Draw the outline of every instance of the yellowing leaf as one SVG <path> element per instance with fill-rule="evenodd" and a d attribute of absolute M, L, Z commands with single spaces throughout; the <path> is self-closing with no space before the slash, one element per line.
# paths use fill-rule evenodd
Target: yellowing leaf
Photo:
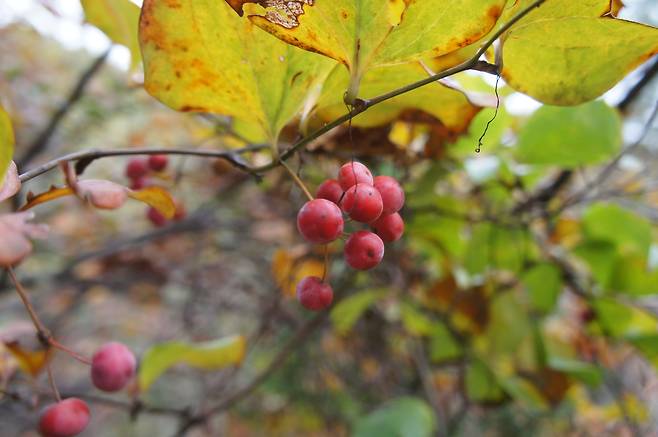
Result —
<path fill-rule="evenodd" d="M 644 25 L 616 19 L 578 16 L 578 17 L 547 18 L 529 22 L 525 21 L 508 32 L 502 47 L 503 59 L 503 77 L 513 88 L 545 103 L 559 105 L 576 105 L 596 98 L 612 87 L 633 69 L 658 52 L 658 29 Z"/>
<path fill-rule="evenodd" d="M 450 131 L 460 133 L 465 131 L 473 118 L 481 108 L 472 104 L 464 94 L 439 83 L 434 83 L 399 96 L 375 106 L 354 118 L 352 124 L 361 127 L 371 127 L 386 124 L 406 112 L 420 110 L 436 118 Z M 418 62 L 387 67 L 377 68 L 366 73 L 361 85 L 361 97 L 370 98 L 429 76 Z M 345 105 L 342 98 L 344 91 L 348 86 L 349 78 L 347 72 L 338 65 L 326 80 L 318 105 L 318 115 L 326 121 L 336 118 L 345 113 Z"/>
<path fill-rule="evenodd" d="M 473 43 L 489 32 L 498 20 L 506 1 L 502 0 L 428 0 L 418 1 L 396 0 L 389 1 L 373 0 L 302 0 L 298 1 L 266 0 L 258 1 L 259 6 L 247 4 L 243 1 L 229 0 L 231 4 L 243 3 L 244 9 L 254 23 L 281 39 L 306 50 L 323 54 L 344 64 L 350 72 L 350 97 L 356 97 L 360 80 L 364 73 L 375 66 L 390 65 L 418 59 L 446 54 Z"/>
<path fill-rule="evenodd" d="M 144 391 L 148 389 L 154 381 L 175 364 L 183 364 L 205 370 L 218 370 L 230 366 L 239 364 L 243 360 L 246 346 L 244 336 L 232 336 L 221 339 L 202 343 L 168 342 L 155 345 L 146 351 L 140 364 L 138 380 L 140 390 Z"/>
<path fill-rule="evenodd" d="M 13 157 L 14 145 L 14 135 L 11 121 L 8 115 L 0 105 L 0 181 L 3 181 L 7 170 Z"/>
<path fill-rule="evenodd" d="M 147 204 L 155 209 L 168 219 L 172 219 L 176 212 L 176 205 L 168 191 L 160 187 L 154 186 L 147 187 L 138 191 L 129 191 L 128 193 L 129 197 Z"/>
<path fill-rule="evenodd" d="M 21 371 L 33 377 L 38 376 L 45 366 L 50 358 L 50 349 L 46 350 L 45 349 L 31 350 L 24 348 L 17 342 L 9 342 L 4 344 L 8 350 L 9 350 L 16 360 Z"/>
<path fill-rule="evenodd" d="M 140 23 L 140 38 L 145 68 L 145 87 L 147 91 L 167 105 L 180 111 L 211 112 L 235 117 L 239 131 L 251 141 L 268 141 L 275 143 L 280 130 L 299 113 L 318 80 L 323 80 L 334 63 L 322 57 L 283 43 L 240 17 L 222 0 L 181 0 L 174 2 L 162 0 L 145 0 Z"/>
<path fill-rule="evenodd" d="M 282 291 L 285 296 L 292 297 L 296 296 L 296 289 L 297 283 L 307 276 L 313 276 L 322 277 L 324 270 L 324 264 L 318 260 L 314 259 L 302 259 L 286 250 L 277 250 L 273 256 L 272 267 L 272 271 L 275 281 Z"/>
<path fill-rule="evenodd" d="M 141 61 L 141 57 L 138 38 L 137 39 L 140 8 L 129 0 L 81 0 L 87 22 L 97 27 L 103 32 L 115 43 L 125 46 L 130 50 L 132 59 L 132 69 L 135 69 Z"/>
<path fill-rule="evenodd" d="M 55 199 L 74 194 L 73 190 L 69 187 L 63 187 L 59 188 L 52 186 L 48 191 L 35 195 L 30 192 L 27 196 L 27 203 L 20 208 L 19 211 L 25 211 L 30 209 L 40 204 L 42 204 Z"/>

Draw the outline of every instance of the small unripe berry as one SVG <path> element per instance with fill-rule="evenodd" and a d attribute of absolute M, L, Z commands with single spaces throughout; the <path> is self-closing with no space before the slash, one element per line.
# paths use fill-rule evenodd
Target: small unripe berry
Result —
<path fill-rule="evenodd" d="M 148 172 L 148 166 L 147 161 L 141 158 L 132 158 L 128 163 L 126 167 L 125 173 L 128 178 L 133 179 L 138 179 L 144 177 Z"/>
<path fill-rule="evenodd" d="M 316 311 L 322 310 L 328 307 L 331 303 L 333 299 L 333 291 L 331 286 L 327 283 L 323 282 L 320 278 L 314 276 L 310 276 L 302 279 L 297 285 L 296 290 L 297 298 L 302 306 L 309 310 Z"/>
<path fill-rule="evenodd" d="M 85 402 L 77 398 L 69 398 L 48 406 L 41 414 L 39 421 L 39 428 L 40 434 L 44 437 L 70 437 L 75 436 L 82 432 L 89 423 L 90 415 L 89 408 Z"/>
<path fill-rule="evenodd" d="M 351 235 L 344 247 L 344 255 L 347 264 L 353 268 L 359 270 L 367 270 L 373 268 L 381 262 L 384 254 L 384 244 L 380 237 L 371 232 L 365 231 L 358 231 Z"/>
<path fill-rule="evenodd" d="M 346 191 L 341 204 L 343 211 L 349 215 L 353 220 L 364 223 L 369 223 L 375 221 L 382 214 L 383 206 L 381 195 L 373 186 L 362 184 L 356 184 Z"/>
<path fill-rule="evenodd" d="M 385 242 L 393 242 L 398 240 L 404 233 L 404 222 L 401 216 L 397 213 L 386 215 L 382 215 L 381 217 L 371 224 L 371 226 L 379 237 Z"/>
<path fill-rule="evenodd" d="M 168 221 L 167 218 L 156 209 L 150 206 L 147 210 L 147 217 L 150 222 L 156 227 L 162 227 L 166 225 Z"/>
<path fill-rule="evenodd" d="M 101 390 L 111 392 L 120 390 L 134 377 L 136 366 L 136 360 L 134 354 L 123 344 L 116 342 L 110 342 L 102 346 L 94 355 L 92 359 L 91 374 L 91 378 L 94 385 Z"/>
<path fill-rule="evenodd" d="M 340 168 L 338 176 L 338 181 L 342 189 L 345 191 L 351 187 L 358 183 L 369 185 L 373 185 L 374 179 L 369 169 L 364 164 L 357 162 L 350 162 L 345 164 Z"/>
<path fill-rule="evenodd" d="M 306 203 L 300 210 L 297 217 L 297 225 L 298 229 L 304 238 L 311 243 L 320 244 L 325 244 L 336 240 L 343 232 L 344 221 L 340 210 L 337 205 L 325 199 L 315 199 Z"/>
<path fill-rule="evenodd" d="M 167 167 L 168 163 L 168 155 L 157 154 L 159 155 L 150 155 L 148 159 L 148 165 L 150 169 L 157 172 L 162 171 Z"/>
<path fill-rule="evenodd" d="M 321 184 L 318 188 L 315 197 L 328 200 L 338 205 L 340 200 L 343 195 L 343 190 L 337 180 L 333 179 L 328 179 Z"/>
<path fill-rule="evenodd" d="M 404 192 L 397 180 L 389 176 L 378 176 L 374 178 L 374 186 L 380 193 L 383 203 L 383 215 L 388 215 L 399 211 L 403 207 L 405 200 Z"/>

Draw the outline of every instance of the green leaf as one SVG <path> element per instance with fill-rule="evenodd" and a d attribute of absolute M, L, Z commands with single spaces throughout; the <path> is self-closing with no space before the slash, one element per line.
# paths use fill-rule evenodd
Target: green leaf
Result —
<path fill-rule="evenodd" d="M 658 29 L 648 26 L 618 19 L 581 16 L 562 16 L 520 22 L 507 33 L 502 43 L 503 67 L 502 76 L 511 87 L 545 103 L 559 105 L 575 105 L 595 99 L 611 88 L 631 71 L 658 51 Z"/>
<path fill-rule="evenodd" d="M 609 289 L 614 271 L 614 268 L 619 259 L 619 255 L 615 245 L 607 241 L 587 241 L 574 248 L 574 254 L 586 261 L 589 267 L 593 277 L 600 286 L 605 290 Z"/>
<path fill-rule="evenodd" d="M 481 38 L 496 24 L 506 0 L 427 0 L 419 1 L 395 0 L 383 2 L 379 0 L 340 0 L 308 2 L 298 2 L 303 14 L 286 14 L 281 11 L 286 6 L 270 7 L 265 14 L 259 6 L 245 5 L 246 12 L 254 23 L 281 39 L 304 49 L 323 54 L 336 60 L 347 67 L 352 78 L 350 88 L 355 97 L 361 77 L 366 71 L 377 66 L 397 64 L 426 57 L 434 57 L 452 52 Z M 239 3 L 241 7 L 245 0 L 229 0 L 229 3 Z"/>
<path fill-rule="evenodd" d="M 499 380 L 502 388 L 513 398 L 518 401 L 523 405 L 538 410 L 545 410 L 548 408 L 548 404 L 536 387 L 526 380 L 517 376 L 511 376 L 500 380 Z"/>
<path fill-rule="evenodd" d="M 603 375 L 600 369 L 592 364 L 577 360 L 554 356 L 548 358 L 548 366 L 553 369 L 567 374 L 591 386 L 597 386 L 603 381 Z"/>
<path fill-rule="evenodd" d="M 400 306 L 402 324 L 409 333 L 415 336 L 426 336 L 431 334 L 434 329 L 434 322 L 411 303 L 405 302 Z"/>
<path fill-rule="evenodd" d="M 612 274 L 609 288 L 614 291 L 639 296 L 654 295 L 658 289 L 658 270 L 650 271 L 648 267 L 647 258 L 643 256 L 633 255 L 626 255 L 619 258 L 612 268 Z"/>
<path fill-rule="evenodd" d="M 165 372 L 174 365 L 183 364 L 205 370 L 216 370 L 239 364 L 243 359 L 245 352 L 245 339 L 241 336 L 233 336 L 213 341 L 201 343 L 169 342 L 157 344 L 148 349 L 145 353 L 140 364 L 138 379 L 140 390 L 145 391 Z"/>
<path fill-rule="evenodd" d="M 632 334 L 625 337 L 625 339 L 635 346 L 655 367 L 658 367 L 658 334 L 653 334 L 649 333 L 647 334 Z"/>
<path fill-rule="evenodd" d="M 597 241 L 607 241 L 616 245 L 618 250 L 624 254 L 635 254 L 646 257 L 651 243 L 652 233 L 650 223 L 644 218 L 631 211 L 614 204 L 598 203 L 589 207 L 585 212 L 583 218 L 583 230 L 587 239 Z"/>
<path fill-rule="evenodd" d="M 457 358 L 462 355 L 462 349 L 458 342 L 454 338 L 446 326 L 440 322 L 435 322 L 432 328 L 430 335 L 429 355 L 432 362 L 437 363 Z"/>
<path fill-rule="evenodd" d="M 403 436 L 424 437 L 430 437 L 436 427 L 434 415 L 430 407 L 422 400 L 410 397 L 403 397 L 388 402 L 370 414 L 356 421 L 354 426 L 353 437 L 399 437 Z"/>
<path fill-rule="evenodd" d="M 140 38 L 145 67 L 145 87 L 148 92 L 167 105 L 179 111 L 208 112 L 234 117 L 240 133 L 253 142 L 267 141 L 274 145 L 282 128 L 296 116 L 310 97 L 319 91 L 319 84 L 327 75 L 335 63 L 321 56 L 301 50 L 280 41 L 237 16 L 226 3 L 220 0 L 179 0 L 175 2 L 156 0 L 145 0 L 140 21 Z"/>
<path fill-rule="evenodd" d="M 562 276 L 560 270 L 552 264 L 548 263 L 543 263 L 534 266 L 523 274 L 522 282 L 525 287 L 529 297 L 531 305 L 537 310 L 544 313 L 550 313 L 554 308 L 562 289 Z"/>
<path fill-rule="evenodd" d="M 495 376 L 492 372 L 482 361 L 475 359 L 468 365 L 466 373 L 466 389 L 469 399 L 478 402 L 495 402 L 503 399 L 504 393 L 497 381 Z"/>
<path fill-rule="evenodd" d="M 475 226 L 472 231 L 464 257 L 464 265 L 468 273 L 473 275 L 483 273 L 490 268 L 497 268 L 516 272 L 520 270 L 529 253 L 531 247 L 526 231 L 504 228 L 488 223 L 483 223 Z"/>
<path fill-rule="evenodd" d="M 134 70 L 141 62 L 141 57 L 138 36 L 138 25 L 140 12 L 140 8 L 135 4 L 128 0 L 80 0 L 84 11 L 86 21 L 95 26 L 105 33 L 112 42 L 125 46 L 130 50 L 132 59 L 132 69 Z"/>
<path fill-rule="evenodd" d="M 559 165 L 564 167 L 571 168 L 581 165 L 598 163 L 608 158 L 617 152 L 621 143 L 621 120 L 617 112 L 601 101 L 597 101 L 575 107 L 568 108 L 545 106 L 539 109 L 532 115 L 519 134 L 517 157 L 519 161 L 530 164 L 540 164 Z"/>
<path fill-rule="evenodd" d="M 379 299 L 388 293 L 388 290 L 368 290 L 357 293 L 342 300 L 331 310 L 330 317 L 336 331 L 340 334 L 347 334 L 351 329 L 365 311 Z"/>
<path fill-rule="evenodd" d="M 653 316 L 646 312 L 637 308 L 632 307 L 610 298 L 600 298 L 592 301 L 592 305 L 597 317 L 597 319 L 604 329 L 604 333 L 616 338 L 619 338 L 643 334 L 654 334 L 658 325 L 658 321 Z"/>
<path fill-rule="evenodd" d="M 6 173 L 13 156 L 14 148 L 14 134 L 11 121 L 8 115 L 0 105 L 0 184 L 2 184 Z"/>

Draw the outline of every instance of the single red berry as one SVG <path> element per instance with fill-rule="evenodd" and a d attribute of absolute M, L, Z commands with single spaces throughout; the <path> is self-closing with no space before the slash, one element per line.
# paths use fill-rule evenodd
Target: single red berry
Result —
<path fill-rule="evenodd" d="M 389 176 L 378 176 L 374 178 L 374 186 L 380 193 L 383 203 L 383 215 L 388 215 L 399 211 L 403 207 L 405 200 L 405 195 L 403 190 L 397 180 Z"/>
<path fill-rule="evenodd" d="M 336 240 L 343 232 L 344 221 L 340 210 L 337 205 L 325 199 L 315 199 L 306 203 L 300 210 L 297 217 L 297 226 L 299 231 L 308 242 L 319 244 L 325 244 Z"/>
<path fill-rule="evenodd" d="M 123 344 L 116 342 L 110 342 L 103 345 L 92 357 L 91 374 L 91 378 L 94 385 L 101 390 L 111 392 L 120 390 L 134 377 L 136 366 L 136 360 L 134 354 Z"/>
<path fill-rule="evenodd" d="M 146 177 L 139 177 L 141 178 L 132 179 L 131 181 L 130 188 L 133 190 L 140 190 L 144 188 L 148 185 L 148 182 Z"/>
<path fill-rule="evenodd" d="M 318 188 L 315 197 L 328 200 L 338 205 L 340 200 L 343 195 L 343 190 L 337 180 L 333 179 L 328 179 L 321 184 Z"/>
<path fill-rule="evenodd" d="M 40 434 L 44 437 L 69 437 L 77 435 L 83 431 L 89 423 L 90 413 L 88 406 L 85 402 L 77 398 L 69 398 L 48 406 L 41 414 L 39 421 L 39 428 Z"/>
<path fill-rule="evenodd" d="M 166 225 L 168 221 L 167 218 L 156 209 L 150 206 L 147 211 L 147 217 L 155 227 L 162 227 Z"/>
<path fill-rule="evenodd" d="M 358 231 L 351 235 L 347 241 L 344 248 L 344 254 L 347 264 L 353 268 L 359 270 L 367 270 L 373 268 L 381 262 L 384 254 L 384 244 L 381 238 L 372 232 L 364 231 Z"/>
<path fill-rule="evenodd" d="M 157 172 L 162 171 L 167 167 L 168 163 L 168 155 L 156 154 L 158 155 L 150 155 L 148 159 L 148 165 L 150 169 Z"/>
<path fill-rule="evenodd" d="M 338 181 L 342 189 L 345 191 L 351 187 L 358 183 L 369 185 L 373 185 L 374 180 L 370 171 L 364 164 L 357 162 L 350 162 L 345 164 L 340 168 L 338 176 Z"/>
<path fill-rule="evenodd" d="M 398 240 L 403 235 L 405 226 L 402 217 L 397 213 L 387 215 L 383 215 L 371 224 L 377 235 L 385 242 L 393 242 Z"/>
<path fill-rule="evenodd" d="M 301 305 L 308 310 L 317 311 L 327 308 L 333 300 L 333 291 L 331 286 L 327 283 L 323 282 L 320 278 L 314 276 L 310 276 L 302 279 L 297 285 L 296 290 L 297 298 Z"/>
<path fill-rule="evenodd" d="M 374 221 L 382 215 L 383 205 L 381 196 L 377 189 L 372 186 L 361 184 L 356 184 L 346 191 L 341 204 L 343 211 L 349 215 L 353 220 L 364 223 L 369 223 Z"/>
<path fill-rule="evenodd" d="M 128 163 L 126 167 L 125 173 L 128 178 L 133 180 L 141 178 L 145 176 L 148 172 L 148 166 L 147 161 L 141 158 L 132 158 Z"/>

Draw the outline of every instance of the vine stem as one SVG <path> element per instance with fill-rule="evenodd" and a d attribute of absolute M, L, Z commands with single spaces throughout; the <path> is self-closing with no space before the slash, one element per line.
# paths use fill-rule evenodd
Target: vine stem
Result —
<path fill-rule="evenodd" d="M 14 285 L 19 296 L 30 317 L 34 326 L 37 331 L 37 336 L 39 340 L 44 346 L 58 349 L 68 354 L 75 359 L 87 365 L 91 365 L 91 360 L 75 352 L 54 339 L 51 332 L 45 326 L 38 316 L 26 291 L 16 276 L 12 267 L 7 267 L 7 271 L 11 280 Z"/>
<path fill-rule="evenodd" d="M 299 176 L 292 170 L 288 164 L 281 160 L 281 164 L 304 193 L 310 201 L 315 199 Z"/>

